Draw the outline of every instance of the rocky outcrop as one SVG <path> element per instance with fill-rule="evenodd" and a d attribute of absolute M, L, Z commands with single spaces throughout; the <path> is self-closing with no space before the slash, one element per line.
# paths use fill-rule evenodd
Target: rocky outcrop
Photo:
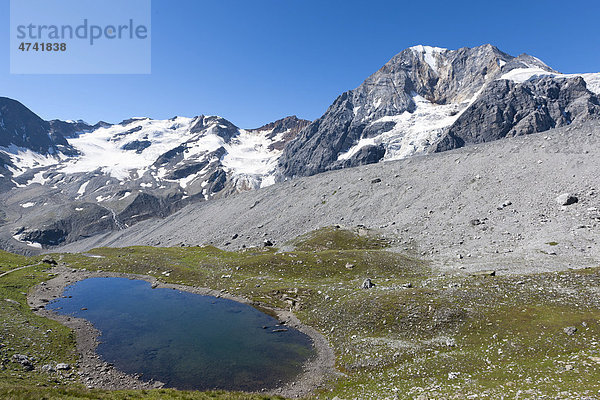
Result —
<path fill-rule="evenodd" d="M 382 145 L 369 145 L 362 147 L 350 158 L 340 165 L 345 168 L 350 167 L 355 167 L 360 165 L 364 165 L 373 164 L 379 162 L 385 155 L 385 147 Z"/>
<path fill-rule="evenodd" d="M 493 141 L 506 137 L 511 137 L 546 131 L 553 128 L 569 125 L 573 122 L 600 118 L 600 98 L 588 90 L 585 81 L 580 77 L 561 79 L 546 77 L 525 82 L 521 84 L 506 80 L 498 80 L 489 84 L 481 95 L 458 119 L 448 130 L 442 139 L 431 148 L 434 152 L 446 151 L 467 145 Z"/>
<path fill-rule="evenodd" d="M 56 215 L 45 215 L 37 213 L 24 221 L 27 225 L 18 228 L 14 233 L 14 237 L 18 238 L 19 241 L 24 242 L 36 243 L 45 247 L 52 247 L 72 242 L 87 237 L 108 232 L 116 228 L 109 209 L 93 204 L 86 203 L 73 207 L 66 207 L 56 210 Z"/>
<path fill-rule="evenodd" d="M 250 130 L 252 132 L 260 133 L 263 132 L 268 132 L 267 137 L 273 140 L 280 136 L 269 148 L 272 150 L 281 150 L 285 147 L 287 143 L 295 138 L 299 132 L 311 123 L 310 121 L 301 119 L 294 115 L 295 116 L 290 116 L 265 125 L 259 128 Z"/>
<path fill-rule="evenodd" d="M 236 135 L 239 133 L 239 129 L 235 125 L 223 118 L 215 116 L 201 116 L 196 118 L 196 122 L 191 128 L 190 133 L 203 133 L 208 130 L 227 141 L 231 140 Z"/>

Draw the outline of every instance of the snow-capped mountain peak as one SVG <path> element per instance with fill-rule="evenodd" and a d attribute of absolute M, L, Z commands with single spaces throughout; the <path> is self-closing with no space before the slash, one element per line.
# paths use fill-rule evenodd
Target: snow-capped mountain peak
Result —
<path fill-rule="evenodd" d="M 477 47 L 453 50 L 421 45 L 409 48 L 399 53 L 358 87 L 339 96 L 322 117 L 315 121 L 287 146 L 279 161 L 283 178 L 313 174 L 332 169 L 408 157 L 415 154 L 446 150 L 464 145 L 513 135 L 537 132 L 570 123 L 575 119 L 595 117 L 599 99 L 594 97 L 600 86 L 598 74 L 561 75 L 535 57 L 524 54 L 513 57 L 488 44 Z M 589 102 L 589 107 L 579 106 L 575 99 L 581 99 L 581 104 Z M 495 125 L 498 119 L 505 121 L 505 126 Z M 516 104 L 524 110 L 515 112 Z M 499 117 L 500 109 L 507 114 Z M 541 82 L 546 78 L 553 82 Z"/>

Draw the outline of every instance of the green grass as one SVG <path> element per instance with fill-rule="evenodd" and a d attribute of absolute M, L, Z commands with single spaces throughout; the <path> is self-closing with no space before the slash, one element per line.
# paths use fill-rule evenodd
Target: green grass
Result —
<path fill-rule="evenodd" d="M 25 386 L 3 387 L 0 386 L 0 398 L 8 400 L 64 400 L 87 399 L 94 400 L 98 399 L 115 400 L 153 399 L 194 400 L 274 400 L 283 398 L 276 396 L 255 395 L 244 393 L 220 392 L 188 392 L 165 389 L 152 390 L 126 391 L 109 391 L 74 389 L 56 389 Z"/>
<path fill-rule="evenodd" d="M 349 231 L 337 228 L 325 228 L 295 240 L 296 250 L 287 252 L 260 248 L 231 253 L 212 247 L 160 248 L 144 247 L 96 249 L 90 252 L 103 258 L 64 254 L 64 260 L 70 267 L 153 275 L 166 282 L 208 287 L 246 297 L 260 306 L 292 308 L 299 318 L 325 335 L 335 351 L 337 368 L 344 373 L 314 395 L 318 398 L 415 398 L 422 394 L 432 398 L 498 398 L 504 397 L 537 398 L 565 398 L 597 397 L 600 392 L 600 366 L 593 357 L 600 357 L 600 268 L 523 276 L 474 277 L 465 275 L 447 276 L 436 273 L 424 262 L 387 251 L 387 240 L 366 231 Z M 73 362 L 73 341 L 67 329 L 33 315 L 24 304 L 25 292 L 34 284 L 48 277 L 42 265 L 4 277 L 0 282 L 2 294 L 18 301 L 22 305 L 2 304 L 3 342 L 8 337 L 15 352 L 30 352 L 45 360 Z M 25 373 L 10 361 L 0 373 L 0 398 L 10 398 L 10 390 L 24 398 L 36 398 L 37 388 L 47 398 L 214 398 L 264 398 L 237 394 L 214 394 L 172 391 L 124 392 L 88 391 L 67 377 L 45 376 L 37 372 Z M 51 346 L 16 347 L 24 336 L 44 341 L 38 333 L 52 328 Z M 367 291 L 360 286 L 368 276 L 377 286 Z M 567 325 L 579 328 L 575 335 L 566 335 L 563 330 Z M 15 263 L 28 263 L 15 255 Z M 11 355 L 3 348 L 3 359 Z"/>
<path fill-rule="evenodd" d="M 36 263 L 41 261 L 42 257 L 26 257 L 14 254 L 1 250 L 0 251 L 0 273 L 1 273 L 20 267 Z"/>
<path fill-rule="evenodd" d="M 291 242 L 297 250 L 316 252 L 326 250 L 354 250 L 359 249 L 363 250 L 367 249 L 371 250 L 380 249 L 387 247 L 389 243 L 385 238 L 363 229 L 348 230 L 337 227 L 325 227 L 313 232 L 306 234 Z"/>
<path fill-rule="evenodd" d="M 35 357 L 35 364 L 39 367 L 45 364 L 66 362 L 70 364 L 76 362 L 75 342 L 73 333 L 67 328 L 53 321 L 35 315 L 28 306 L 26 300 L 26 293 L 35 285 L 49 278 L 44 265 L 38 265 L 17 271 L 0 278 L 0 342 L 3 346 L 0 350 L 1 365 L 0 370 L 0 386 L 23 385 L 59 386 L 72 383 L 69 374 L 52 376 L 38 371 L 26 372 L 21 365 L 12 361 L 12 355 L 19 354 Z M 22 257 L 18 264 L 27 265 L 32 261 Z M 18 256 L 8 257 L 14 261 Z"/>

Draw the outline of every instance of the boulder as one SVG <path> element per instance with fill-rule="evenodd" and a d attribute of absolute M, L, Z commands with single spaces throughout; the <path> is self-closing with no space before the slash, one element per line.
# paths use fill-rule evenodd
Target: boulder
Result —
<path fill-rule="evenodd" d="M 563 329 L 564 333 L 569 336 L 573 336 L 577 331 L 577 328 L 572 326 L 571 326 Z"/>
<path fill-rule="evenodd" d="M 365 289 L 370 289 L 376 286 L 375 285 L 371 280 L 372 279 L 368 278 L 367 279 L 366 278 L 362 284 L 362 288 Z"/>
<path fill-rule="evenodd" d="M 557 203 L 562 206 L 568 206 L 573 204 L 578 203 L 579 199 L 575 196 L 568 193 L 564 193 L 557 197 L 556 200 Z"/>
<path fill-rule="evenodd" d="M 54 260 L 52 256 L 47 255 L 43 258 L 42 262 L 49 265 L 56 266 L 57 264 L 56 260 Z"/>

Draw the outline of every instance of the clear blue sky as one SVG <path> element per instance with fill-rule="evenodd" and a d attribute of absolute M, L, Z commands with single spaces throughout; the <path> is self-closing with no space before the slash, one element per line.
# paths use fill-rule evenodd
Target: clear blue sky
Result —
<path fill-rule="evenodd" d="M 357 86 L 403 48 L 418 44 L 455 48 L 491 43 L 513 56 L 525 52 L 536 56 L 561 72 L 600 72 L 600 4 L 597 0 L 545 1 L 526 0 L 497 2 L 472 1 L 330 0 L 152 0 L 152 75 L 9 75 L 9 0 L 0 0 L 0 95 L 17 99 L 46 119 L 82 119 L 94 123 L 99 120 L 115 122 L 134 116 L 169 118 L 176 115 L 216 114 L 225 117 L 240 127 L 251 128 L 291 114 L 311 120 L 319 117 L 339 94 Z"/>

